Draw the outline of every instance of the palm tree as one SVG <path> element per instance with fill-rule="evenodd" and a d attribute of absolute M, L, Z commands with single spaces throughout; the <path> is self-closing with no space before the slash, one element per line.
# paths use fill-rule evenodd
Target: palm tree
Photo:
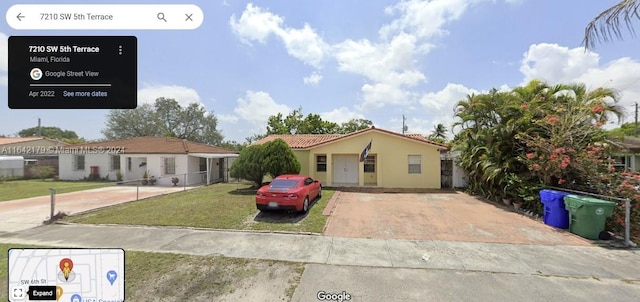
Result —
<path fill-rule="evenodd" d="M 440 123 L 436 125 L 435 124 L 434 129 L 431 134 L 431 137 L 435 138 L 446 139 L 447 137 L 447 133 L 446 135 L 447 129 L 443 124 Z"/>
<path fill-rule="evenodd" d="M 587 26 L 586 28 L 583 42 L 586 48 L 594 48 L 597 40 L 607 42 L 614 38 L 622 39 L 622 21 L 631 34 L 635 36 L 635 33 L 632 22 L 634 18 L 640 20 L 640 0 L 622 0 L 617 4 L 607 9 L 594 18 Z"/>

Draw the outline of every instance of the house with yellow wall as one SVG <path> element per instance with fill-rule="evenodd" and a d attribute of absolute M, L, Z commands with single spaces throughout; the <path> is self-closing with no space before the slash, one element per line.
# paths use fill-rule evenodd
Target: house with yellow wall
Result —
<path fill-rule="evenodd" d="M 321 181 L 326 186 L 355 186 L 389 188 L 441 189 L 441 151 L 447 149 L 446 146 L 433 142 L 420 135 L 398 133 L 378 128 L 373 127 L 347 134 L 312 134 L 270 135 L 255 143 L 260 144 L 277 139 L 283 139 L 291 148 L 301 165 L 301 173 Z M 366 147 L 371 143 L 370 148 Z"/>

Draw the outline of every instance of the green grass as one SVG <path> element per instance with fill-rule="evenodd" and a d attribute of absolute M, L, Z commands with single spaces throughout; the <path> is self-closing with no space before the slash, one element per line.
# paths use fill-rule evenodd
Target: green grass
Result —
<path fill-rule="evenodd" d="M 292 275 L 288 278 L 290 288 L 287 292 L 289 299 L 293 293 L 291 289 L 296 287 L 304 268 L 302 264 L 285 262 L 252 260 L 212 256 L 196 256 L 177 254 L 126 251 L 125 257 L 126 279 L 125 288 L 127 301 L 142 301 L 147 300 L 151 297 L 162 297 L 170 300 L 179 299 L 186 301 L 193 300 L 207 300 L 237 291 L 236 286 L 246 279 L 250 279 L 266 267 L 279 266 L 291 266 Z M 0 244 L 0 301 L 7 301 L 8 261 L 8 248 L 36 247 L 23 245 L 7 244 Z"/>
<path fill-rule="evenodd" d="M 59 181 L 36 179 L 30 180 L 16 180 L 0 182 L 0 201 L 5 201 L 33 197 L 49 195 L 50 191 L 49 188 L 53 188 L 56 189 L 56 193 L 65 193 L 93 189 L 113 185 L 113 183 L 105 182 L 64 181 Z"/>
<path fill-rule="evenodd" d="M 248 190 L 246 185 L 230 184 L 217 184 L 208 186 L 151 198 L 119 205 L 83 214 L 66 217 L 65 221 L 77 223 L 92 224 L 114 224 L 191 227 L 225 229 L 260 230 L 305 232 L 321 233 L 327 218 L 322 215 L 322 211 L 333 194 L 333 191 L 323 190 L 323 197 L 314 204 L 307 215 L 291 214 L 275 212 L 264 215 L 260 214 L 255 218 L 257 211 L 255 205 L 255 191 Z"/>

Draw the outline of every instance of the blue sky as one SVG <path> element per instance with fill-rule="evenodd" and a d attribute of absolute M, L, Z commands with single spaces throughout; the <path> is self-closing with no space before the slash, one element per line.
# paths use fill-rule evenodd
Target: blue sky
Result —
<path fill-rule="evenodd" d="M 72 130 L 87 139 L 101 139 L 107 110 L 9 110 L 7 103 L 7 37 L 13 35 L 134 35 L 138 37 L 138 103 L 152 102 L 158 97 L 171 97 L 182 103 L 200 102 L 218 117 L 220 130 L 226 139 L 241 142 L 254 133 L 265 133 L 267 116 L 303 107 L 303 114 L 316 113 L 329 121 L 343 122 L 353 118 L 368 118 L 378 127 L 400 132 L 404 113 L 410 133 L 429 134 L 436 123 L 449 125 L 453 122 L 454 104 L 469 93 L 513 87 L 535 78 L 555 83 L 583 82 L 593 88 L 603 86 L 618 89 L 622 94 L 621 102 L 629 111 L 627 122 L 633 117 L 633 104 L 640 99 L 640 39 L 627 36 L 626 41 L 601 44 L 591 52 L 585 52 L 581 45 L 585 25 L 601 11 L 614 4 L 617 0 L 590 2 L 582 0 L 492 0 L 372 1 L 356 0 L 256 1 L 214 0 L 197 3 L 205 14 L 201 28 L 185 31 L 20 31 L 12 29 L 4 22 L 0 23 L 0 134 L 12 135 L 23 129 L 37 125 L 37 119 L 41 117 L 43 125 Z M 180 1 L 117 1 L 123 3 L 193 3 Z M 0 8 L 4 11 L 17 2 L 1 1 Z"/>

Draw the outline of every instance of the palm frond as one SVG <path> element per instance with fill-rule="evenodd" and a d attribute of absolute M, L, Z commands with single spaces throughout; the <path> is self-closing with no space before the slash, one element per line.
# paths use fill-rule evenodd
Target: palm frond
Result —
<path fill-rule="evenodd" d="M 598 41 L 603 42 L 608 42 L 616 38 L 622 41 L 622 31 L 621 20 L 625 24 L 630 33 L 635 37 L 635 31 L 632 23 L 633 19 L 640 19 L 640 15 L 639 11 L 640 7 L 640 0 L 624 0 L 619 3 L 607 9 L 594 18 L 587 26 L 585 29 L 585 34 L 583 42 L 585 49 L 594 48 Z"/>

